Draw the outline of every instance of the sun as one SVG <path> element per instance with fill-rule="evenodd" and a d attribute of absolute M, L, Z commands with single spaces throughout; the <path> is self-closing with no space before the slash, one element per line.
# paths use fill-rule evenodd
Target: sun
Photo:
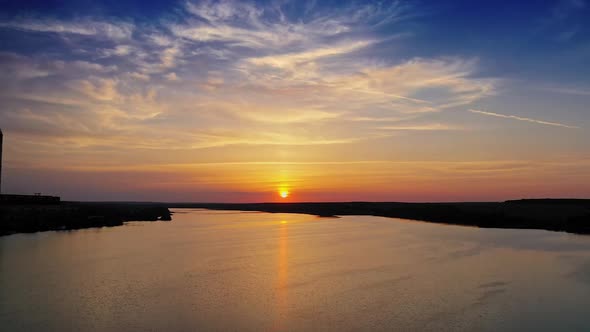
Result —
<path fill-rule="evenodd" d="M 280 189 L 279 194 L 282 198 L 287 198 L 289 195 L 289 191 L 287 190 L 281 190 Z"/>

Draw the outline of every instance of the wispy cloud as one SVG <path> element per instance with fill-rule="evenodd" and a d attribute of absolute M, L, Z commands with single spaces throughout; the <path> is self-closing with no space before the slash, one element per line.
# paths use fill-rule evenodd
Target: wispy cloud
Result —
<path fill-rule="evenodd" d="M 338 45 L 331 47 L 321 47 L 307 51 L 293 53 L 251 58 L 247 59 L 248 62 L 260 66 L 267 66 L 284 69 L 289 69 L 293 70 L 304 64 L 324 58 L 347 54 L 369 46 L 373 42 L 364 40 L 362 41 L 348 42 L 342 45 Z"/>
<path fill-rule="evenodd" d="M 263 7 L 252 3 L 228 1 L 191 1 L 176 9 L 176 15 L 140 25 L 131 19 L 90 17 L 58 20 L 45 18 L 3 21 L 0 26 L 16 34 L 33 33 L 52 42 L 51 56 L 0 54 L 0 105 L 0 122 L 19 129 L 23 135 L 45 137 L 44 144 L 55 149 L 128 151 L 132 148 L 150 150 L 189 150 L 241 146 L 321 146 L 355 144 L 392 136 L 382 129 L 390 123 L 403 120 L 403 125 L 388 127 L 389 131 L 405 131 L 407 135 L 418 135 L 425 130 L 451 130 L 456 126 L 438 124 L 439 119 L 429 120 L 427 116 L 471 103 L 494 93 L 496 81 L 475 76 L 479 66 L 476 61 L 457 57 L 435 58 L 400 58 L 378 52 L 381 47 L 404 40 L 380 35 L 377 30 L 389 24 L 397 29 L 396 36 L 407 35 L 396 24 L 413 16 L 413 8 L 401 2 L 362 5 L 351 3 L 329 10 L 317 8 L 302 17 L 289 15 L 287 5 L 279 3 Z"/>
<path fill-rule="evenodd" d="M 68 34 L 103 37 L 116 40 L 127 39 L 131 37 L 135 27 L 131 23 L 121 22 L 115 23 L 85 19 L 86 20 L 67 21 L 63 21 L 44 19 L 40 20 L 28 19 L 23 20 L 19 20 L 0 22 L 0 27 L 27 31 L 44 32 L 63 34 Z"/>
<path fill-rule="evenodd" d="M 483 67 L 490 63 L 483 48 L 479 54 L 465 53 L 460 41 L 450 49 L 443 40 L 429 43 L 431 22 L 420 16 L 431 10 L 414 1 L 337 1 L 330 5 L 320 1 L 281 0 L 264 2 L 220 0 L 182 0 L 161 13 L 117 12 L 118 16 L 106 16 L 90 9 L 82 16 L 40 13 L 21 16 L 1 15 L 0 30 L 5 42 L 0 57 L 0 123 L 10 141 L 7 161 L 13 165 L 44 166 L 94 168 L 98 174 L 109 165 L 125 171 L 117 178 L 132 184 L 129 175 L 146 165 L 163 181 L 172 181 L 171 188 L 219 188 L 220 183 L 228 187 L 278 181 L 270 178 L 280 171 L 293 171 L 291 180 L 338 190 L 343 189 L 342 178 L 351 179 L 350 190 L 358 191 L 358 183 L 391 191 L 391 183 L 405 183 L 404 191 L 421 190 L 438 182 L 456 186 L 464 177 L 482 182 L 519 176 L 532 178 L 539 165 L 534 162 L 521 163 L 510 159 L 534 152 L 554 160 L 558 150 L 573 136 L 582 141 L 588 133 L 573 129 L 558 138 L 547 135 L 538 139 L 561 139 L 560 144 L 544 144 L 541 151 L 522 146 L 527 131 L 519 132 L 521 140 L 482 155 L 507 162 L 431 162 L 427 160 L 470 160 L 482 157 L 481 144 L 514 139 L 468 131 L 480 119 L 469 114 L 570 129 L 583 125 L 538 119 L 524 107 L 519 115 L 494 113 L 475 109 L 475 104 L 492 102 L 497 94 L 511 93 L 496 66 Z M 583 38 L 588 1 L 566 0 L 543 7 L 548 22 L 543 38 L 560 32 L 573 43 Z M 555 86 L 542 85 L 549 91 L 580 97 L 561 96 L 569 114 L 584 112 L 584 97 L 590 95 L 588 84 L 561 85 L 556 76 Z M 559 171 L 588 177 L 588 163 L 572 157 L 571 165 L 546 166 L 554 180 Z M 162 176 L 168 166 L 183 173 Z M 477 139 L 464 139 L 477 133 Z M 521 184 L 509 181 L 516 188 Z"/>
<path fill-rule="evenodd" d="M 590 96 L 590 88 L 586 87 L 568 87 L 566 86 L 562 87 L 551 86 L 547 87 L 542 87 L 539 89 L 546 91 L 554 92 L 557 93 L 573 95 L 586 96 Z"/>
<path fill-rule="evenodd" d="M 290 22 L 284 15 L 279 7 L 268 7 L 264 9 L 247 3 L 224 1 L 212 2 L 207 1 L 199 3 L 187 2 L 186 7 L 187 11 L 194 15 L 194 19 L 182 24 L 174 23 L 168 25 L 174 36 L 195 42 L 219 42 L 226 43 L 230 46 L 237 46 L 269 51 L 298 46 L 326 37 L 337 35 L 350 30 L 343 17 L 329 18 L 323 16 L 308 22 Z"/>
<path fill-rule="evenodd" d="M 506 115 L 497 113 L 489 112 L 478 110 L 470 109 L 469 112 L 490 116 L 504 118 L 511 119 L 539 124 L 546 125 L 555 126 L 573 129 L 580 128 L 576 126 L 567 125 L 562 123 L 552 122 L 523 117 L 518 116 L 514 115 Z"/>
<path fill-rule="evenodd" d="M 434 124 L 417 125 L 401 126 L 388 126 L 378 127 L 382 130 L 401 131 L 436 131 L 459 130 L 462 128 L 458 127 L 444 124 L 436 123 Z"/>

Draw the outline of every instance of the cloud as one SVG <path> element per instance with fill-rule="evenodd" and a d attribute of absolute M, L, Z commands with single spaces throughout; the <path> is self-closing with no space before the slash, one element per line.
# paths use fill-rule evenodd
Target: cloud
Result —
<path fill-rule="evenodd" d="M 78 69 L 87 71 L 91 72 L 95 72 L 106 73 L 113 72 L 117 70 L 117 66 L 116 65 L 106 66 L 96 63 L 85 61 L 76 60 L 70 64 Z"/>
<path fill-rule="evenodd" d="M 117 40 L 128 39 L 131 37 L 135 27 L 131 23 L 120 22 L 116 23 L 88 20 L 62 21 L 45 19 L 41 20 L 26 19 L 4 22 L 0 22 L 0 27 L 11 29 L 49 33 L 66 34 L 89 36 L 94 36 Z"/>
<path fill-rule="evenodd" d="M 346 144 L 358 141 L 365 138 L 345 137 L 327 137 L 320 135 L 309 136 L 305 137 L 276 131 L 258 132 L 258 133 L 246 131 L 230 131 L 217 130 L 213 131 L 204 131 L 201 135 L 200 143 L 196 143 L 191 146 L 193 148 L 202 148 L 235 145 L 256 145 L 260 146 L 269 145 L 294 146 L 330 145 L 339 144 Z"/>
<path fill-rule="evenodd" d="M 173 38 L 165 34 L 161 33 L 152 33 L 154 34 L 149 34 L 147 35 L 147 39 L 149 40 L 155 45 L 159 47 L 164 47 L 169 46 L 174 43 Z"/>
<path fill-rule="evenodd" d="M 584 87 L 558 87 L 552 86 L 554 87 L 542 87 L 540 88 L 541 90 L 553 92 L 558 93 L 574 95 L 586 96 L 590 96 L 590 88 Z"/>
<path fill-rule="evenodd" d="M 125 75 L 128 76 L 130 78 L 146 82 L 150 80 L 150 76 L 149 75 L 135 72 L 130 72 Z"/>
<path fill-rule="evenodd" d="M 413 8 L 414 2 L 397 1 L 340 3 L 329 7 L 319 1 L 272 1 L 263 5 L 252 2 L 222 1 L 187 1 L 159 17 L 144 19 L 92 16 L 57 19 L 45 17 L 0 20 L 3 35 L 11 40 L 0 54 L 0 122 L 10 143 L 8 163 L 19 166 L 92 169 L 98 174 L 112 167 L 125 182 L 137 170 L 150 169 L 144 175 L 158 174 L 155 186 L 204 190 L 226 186 L 260 190 L 260 183 L 271 186 L 285 174 L 297 185 L 358 192 L 360 187 L 386 191 L 423 192 L 468 184 L 488 194 L 490 187 L 510 184 L 512 190 L 522 187 L 518 179 L 548 175 L 547 189 L 562 180 L 579 183 L 579 176 L 588 177 L 588 162 L 574 156 L 568 164 L 509 159 L 539 152 L 530 150 L 525 136 L 506 149 L 509 138 L 483 133 L 474 140 L 464 140 L 470 125 L 466 110 L 502 91 L 503 80 L 487 76 L 478 59 L 461 56 L 459 48 L 451 51 L 457 56 L 434 56 L 450 50 L 432 51 L 413 47 L 413 38 L 423 31 L 419 26 L 423 8 Z M 513 115 L 471 110 L 475 114 L 568 128 L 575 126 Z M 550 150 L 570 143 L 565 140 L 583 132 L 574 130 L 543 150 L 548 159 L 564 160 Z M 587 87 L 563 87 L 551 91 L 582 96 L 589 95 Z M 468 163 L 459 160 L 490 155 L 499 160 Z M 579 4 L 574 3 L 567 12 L 568 20 L 578 18 Z M 563 37 L 578 37 L 582 30 L 572 30 Z M 575 26 L 568 23 L 557 31 L 566 31 Z M 442 139 L 432 141 L 432 133 Z M 481 144 L 491 147 L 482 152 Z"/>
<path fill-rule="evenodd" d="M 476 66 L 471 62 L 454 59 L 439 59 L 433 60 L 415 59 L 395 65 L 367 66 L 357 59 L 332 59 L 323 63 L 318 55 L 335 53 L 321 51 L 312 50 L 298 55 L 293 53 L 283 56 L 248 59 L 241 65 L 240 90 L 247 90 L 252 94 L 272 94 L 274 99 L 282 99 L 285 103 L 296 98 L 298 104 L 320 106 L 325 109 L 356 112 L 356 117 L 369 110 L 384 114 L 379 117 L 415 113 L 430 113 L 467 104 L 492 94 L 496 83 L 491 80 L 470 78 Z M 337 54 L 343 54 L 350 49 L 340 50 Z M 304 58 L 307 62 L 303 63 L 299 60 Z"/>
<path fill-rule="evenodd" d="M 280 5 L 262 7 L 247 3 L 230 1 L 205 1 L 197 3 L 188 1 L 185 9 L 196 18 L 181 24 L 173 23 L 168 25 L 174 36 L 190 41 L 202 43 L 222 42 L 232 46 L 244 47 L 266 52 L 285 51 L 299 49 L 311 46 L 318 46 L 329 39 L 337 37 L 356 29 L 363 29 L 359 26 L 374 26 L 393 23 L 404 16 L 408 9 L 397 2 L 386 5 L 345 6 L 341 9 L 332 8 L 330 12 L 307 12 L 311 16 L 291 22 L 284 13 Z"/>
<path fill-rule="evenodd" d="M 167 149 L 203 149 L 242 145 L 277 146 L 320 146 L 350 144 L 392 136 L 384 131 L 388 122 L 403 120 L 403 125 L 389 127 L 389 131 L 406 131 L 408 135 L 417 135 L 424 130 L 451 130 L 455 125 L 443 125 L 428 119 L 429 115 L 476 101 L 495 92 L 496 81 L 474 77 L 478 69 L 477 61 L 460 58 L 401 58 L 379 55 L 378 49 L 397 39 L 383 38 L 375 29 L 387 24 L 395 24 L 409 16 L 410 8 L 393 1 L 390 5 L 347 5 L 327 12 L 317 8 L 304 17 L 289 16 L 285 7 L 277 3 L 264 7 L 242 2 L 222 1 L 205 1 L 200 3 L 188 2 L 177 11 L 185 13 L 138 26 L 122 19 L 76 18 L 70 20 L 32 19 L 0 23 L 15 34 L 38 32 L 60 34 L 66 42 L 53 45 L 51 57 L 0 54 L 0 72 L 13 79 L 0 82 L 2 90 L 0 118 L 29 134 L 47 138 L 43 143 L 61 148 L 121 151 L 133 148 L 150 150 Z M 84 36 L 83 42 L 72 36 Z"/>
<path fill-rule="evenodd" d="M 291 109 L 284 107 L 278 109 L 271 106 L 265 106 L 259 103 L 241 103 L 237 104 L 233 103 L 213 102 L 208 105 L 202 105 L 202 107 L 211 109 L 220 110 L 232 114 L 241 119 L 264 123 L 279 124 L 302 123 L 317 123 L 326 120 L 333 120 L 339 118 L 341 114 L 319 110 L 311 108 L 310 109 L 300 108 Z"/>
<path fill-rule="evenodd" d="M 512 115 L 505 115 L 496 113 L 477 110 L 470 109 L 469 112 L 490 116 L 511 119 L 545 125 L 555 126 L 573 129 L 579 128 L 580 127 L 568 125 L 560 123 L 544 121 L 523 117 Z"/>
<path fill-rule="evenodd" d="M 126 56 L 130 55 L 133 51 L 133 47 L 129 45 L 118 45 L 113 49 L 111 49 L 103 50 L 103 54 L 108 57 L 113 56 Z"/>
<path fill-rule="evenodd" d="M 258 66 L 268 66 L 282 69 L 295 70 L 300 65 L 326 58 L 350 53 L 369 46 L 373 42 L 369 41 L 355 41 L 331 47 L 322 47 L 302 52 L 284 54 L 278 55 L 250 58 L 245 61 Z"/>
<path fill-rule="evenodd" d="M 460 130 L 461 128 L 444 124 L 436 123 L 434 124 L 419 125 L 403 126 L 388 126 L 378 127 L 382 130 L 401 131 L 439 131 L 456 130 Z"/>
<path fill-rule="evenodd" d="M 212 26 L 199 24 L 197 25 L 180 25 L 176 24 L 170 26 L 170 29 L 175 36 L 191 41 L 205 43 L 222 42 L 227 43 L 233 47 L 237 46 L 255 49 L 280 49 L 308 40 L 307 32 L 312 36 L 322 36 L 334 33 L 329 31 L 310 31 L 308 26 L 293 26 L 277 24 L 268 25 L 261 28 L 251 29 L 244 28 L 227 25 Z"/>
<path fill-rule="evenodd" d="M 112 79 L 94 78 L 90 78 L 92 79 L 84 80 L 71 81 L 67 83 L 72 89 L 78 91 L 87 96 L 96 100 L 103 101 L 111 101 L 119 97 L 117 86 L 118 82 Z"/>
<path fill-rule="evenodd" d="M 203 1 L 199 3 L 190 2 L 186 2 L 186 8 L 188 12 L 200 17 L 204 19 L 210 23 L 221 22 L 236 18 L 239 18 L 254 22 L 258 21 L 258 18 L 263 14 L 263 10 L 258 8 L 251 4 L 243 2 L 238 2 L 222 0 L 223 1 Z"/>
<path fill-rule="evenodd" d="M 397 116 L 393 117 L 389 116 L 385 117 L 381 117 L 361 116 L 354 116 L 347 118 L 348 121 L 367 122 L 396 122 L 415 119 L 416 118 L 415 114 L 410 116 Z"/>
<path fill-rule="evenodd" d="M 168 81 L 178 81 L 179 79 L 177 75 L 175 74 L 177 73 L 172 72 L 166 75 L 165 76 Z"/>

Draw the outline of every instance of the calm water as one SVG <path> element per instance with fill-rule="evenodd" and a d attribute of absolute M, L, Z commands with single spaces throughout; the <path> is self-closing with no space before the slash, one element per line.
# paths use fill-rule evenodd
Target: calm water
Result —
<path fill-rule="evenodd" d="M 590 237 L 543 231 L 478 229 L 364 216 L 324 219 L 304 215 L 177 210 L 173 222 L 133 223 L 121 227 L 62 232 L 50 232 L 0 237 L 0 329 L 4 331 L 291 331 L 415 331 L 533 330 L 537 331 L 590 330 Z"/>

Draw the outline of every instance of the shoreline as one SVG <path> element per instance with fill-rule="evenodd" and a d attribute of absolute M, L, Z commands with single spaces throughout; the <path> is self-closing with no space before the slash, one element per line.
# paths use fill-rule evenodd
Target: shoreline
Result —
<path fill-rule="evenodd" d="M 561 231 L 578 234 L 590 234 L 590 199 L 524 199 L 500 202 L 414 203 L 386 202 L 337 202 L 315 203 L 170 203 L 148 202 L 65 202 L 51 205 L 13 204 L 0 205 L 0 236 L 18 233 L 29 233 L 56 230 L 71 230 L 87 228 L 120 226 L 129 221 L 172 221 L 172 208 L 201 208 L 211 210 L 244 211 L 254 211 L 270 213 L 295 213 L 329 217 L 363 215 L 405 219 L 419 221 L 486 228 L 523 229 L 537 229 L 553 231 Z"/>
<path fill-rule="evenodd" d="M 128 221 L 166 221 L 171 220 L 171 212 L 165 207 L 160 204 L 146 203 L 122 203 L 92 202 L 62 202 L 57 204 L 46 205 L 42 204 L 6 204 L 0 205 L 0 236 L 21 233 L 31 233 L 43 231 L 63 231 L 88 228 L 121 226 Z"/>
<path fill-rule="evenodd" d="M 554 231 L 561 231 L 579 234 L 590 234 L 590 199 L 525 199 L 499 202 L 416 203 L 382 202 L 339 202 L 317 203 L 170 203 L 165 205 L 169 208 L 202 208 L 212 210 L 256 211 L 271 213 L 297 213 L 315 215 L 321 217 L 331 217 L 353 215 L 365 215 L 413 220 L 420 221 L 487 228 L 522 229 L 538 229 Z"/>

